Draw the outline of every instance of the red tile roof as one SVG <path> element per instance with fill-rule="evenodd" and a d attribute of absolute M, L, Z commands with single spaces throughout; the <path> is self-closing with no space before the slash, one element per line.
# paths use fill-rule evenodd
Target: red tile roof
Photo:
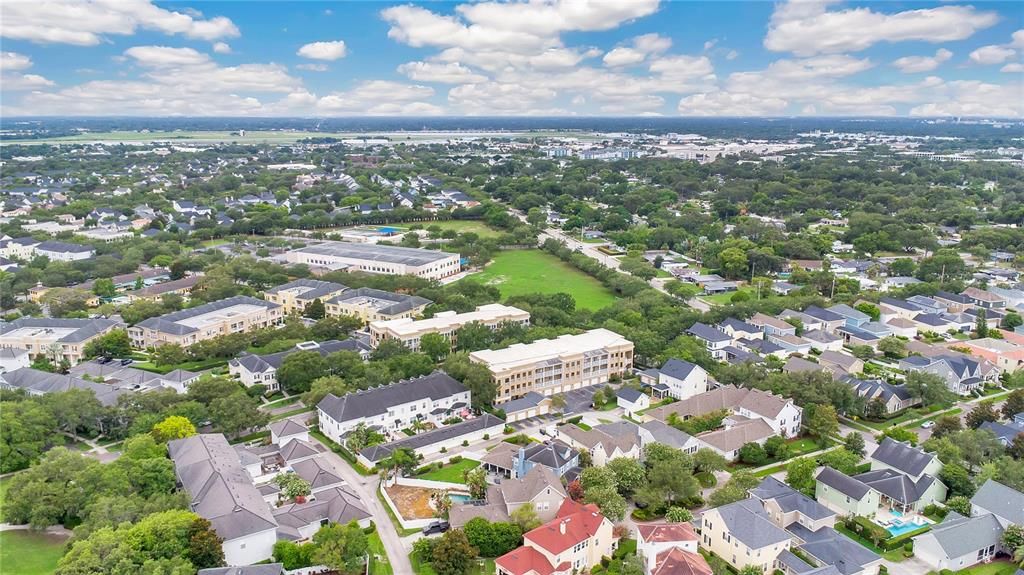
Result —
<path fill-rule="evenodd" d="M 655 566 L 650 575 L 712 575 L 712 570 L 703 557 L 698 554 L 687 552 L 679 548 L 674 547 L 657 555 Z"/>
<path fill-rule="evenodd" d="M 641 539 L 645 541 L 658 542 L 676 542 L 697 541 L 698 537 L 690 524 L 685 523 L 664 523 L 638 524 L 637 528 L 640 534 Z"/>
<path fill-rule="evenodd" d="M 565 562 L 556 568 L 552 566 L 544 555 L 534 548 L 529 546 L 516 549 L 496 559 L 495 564 L 502 569 L 514 575 L 525 575 L 529 573 L 535 573 L 539 575 L 551 575 L 557 572 L 563 572 L 569 569 L 569 564 Z"/>
<path fill-rule="evenodd" d="M 577 503 L 570 499 L 565 499 L 559 509 L 556 518 L 551 521 L 524 534 L 525 545 L 500 557 L 495 561 L 499 567 L 513 575 L 524 575 L 535 572 L 539 575 L 548 575 L 569 571 L 570 565 L 566 562 L 557 566 L 552 566 L 546 557 L 537 548 L 543 549 L 555 556 L 574 546 L 595 536 L 605 519 L 596 505 Z"/>

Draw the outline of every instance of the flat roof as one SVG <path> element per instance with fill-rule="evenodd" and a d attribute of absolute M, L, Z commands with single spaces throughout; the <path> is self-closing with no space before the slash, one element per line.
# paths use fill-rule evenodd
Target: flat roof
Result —
<path fill-rule="evenodd" d="M 199 315 L 177 321 L 179 324 L 198 329 L 214 324 L 218 324 L 235 317 L 242 316 L 256 312 L 266 310 L 266 306 L 247 304 L 243 303 L 222 309 L 212 311 Z"/>
<path fill-rule="evenodd" d="M 558 358 L 563 355 L 576 354 L 621 345 L 633 345 L 619 334 L 603 328 L 599 328 L 576 335 L 563 335 L 555 339 L 543 339 L 527 344 L 515 344 L 507 348 L 498 350 L 483 350 L 470 353 L 471 357 L 487 364 L 490 368 L 498 370 L 514 367 L 519 365 Z"/>
<path fill-rule="evenodd" d="M 28 338 L 37 339 L 42 339 L 56 341 L 77 331 L 77 328 L 52 327 L 21 327 L 3 334 L 3 337 L 8 338 L 24 339 Z"/>
<path fill-rule="evenodd" d="M 425 331 L 442 330 L 454 325 L 462 325 L 473 322 L 486 322 L 511 316 L 525 316 L 524 320 L 530 317 L 530 313 L 518 308 L 495 303 L 479 306 L 475 311 L 463 313 L 454 313 L 442 312 L 431 318 L 419 320 L 404 318 L 371 322 L 371 328 L 382 330 L 388 330 L 401 335 L 410 335 Z"/>
<path fill-rule="evenodd" d="M 407 265 L 420 266 L 450 258 L 459 258 L 459 254 L 430 250 L 375 244 L 342 242 L 332 241 L 296 249 L 292 252 L 361 260 L 366 260 Z"/>

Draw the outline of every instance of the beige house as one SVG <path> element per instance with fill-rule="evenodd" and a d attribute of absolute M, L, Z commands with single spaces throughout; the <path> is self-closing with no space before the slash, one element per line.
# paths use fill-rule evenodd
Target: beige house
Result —
<path fill-rule="evenodd" d="M 385 340 L 392 339 L 400 342 L 415 351 L 419 350 L 421 337 L 430 333 L 440 334 L 448 339 L 453 347 L 457 347 L 457 330 L 470 323 L 478 323 L 493 330 L 504 324 L 530 325 L 530 313 L 511 306 L 496 303 L 478 306 L 474 312 L 458 313 L 451 311 L 439 312 L 430 318 L 418 320 L 407 318 L 371 322 L 369 326 L 372 346 L 376 347 Z"/>
<path fill-rule="evenodd" d="M 26 317 L 0 325 L 0 349 L 10 349 L 15 348 L 27 350 L 31 357 L 45 356 L 55 363 L 66 362 L 72 366 L 83 360 L 85 346 L 93 340 L 117 328 L 117 322 L 105 319 L 80 319 L 30 318 Z"/>
<path fill-rule="evenodd" d="M 705 511 L 701 518 L 701 533 L 700 546 L 720 557 L 737 570 L 741 570 L 748 566 L 753 566 L 768 574 L 773 570 L 776 560 L 782 552 L 790 549 L 791 541 L 790 534 L 772 522 L 758 499 L 750 498 Z"/>
<path fill-rule="evenodd" d="M 532 575 L 542 573 L 550 575 L 567 575 L 586 572 L 601 561 L 602 557 L 611 557 L 619 541 L 613 534 L 613 524 L 600 513 L 596 505 L 584 505 L 565 498 L 553 520 L 524 534 L 523 546 L 496 559 L 496 575 Z"/>
<path fill-rule="evenodd" d="M 354 316 L 359 318 L 365 323 L 403 318 L 411 318 L 422 315 L 425 308 L 433 302 L 422 297 L 396 293 L 370 288 L 360 288 L 346 291 L 326 301 L 325 308 L 327 315 L 332 317 L 345 316 Z"/>
<path fill-rule="evenodd" d="M 557 512 L 567 495 L 559 477 L 554 471 L 544 466 L 534 466 L 524 477 L 516 479 L 507 479 L 496 485 L 488 485 L 486 504 L 482 505 L 477 502 L 455 505 L 450 509 L 449 520 L 452 527 L 460 528 L 475 517 L 482 517 L 492 522 L 507 522 L 516 510 L 526 505 L 532 505 L 539 519 L 546 522 L 555 518 Z"/>
<path fill-rule="evenodd" d="M 267 290 L 263 295 L 266 300 L 279 305 L 283 308 L 285 314 L 297 313 L 301 315 L 309 304 L 318 299 L 323 303 L 341 294 L 349 288 L 339 283 L 302 278 Z"/>
<path fill-rule="evenodd" d="M 128 329 L 133 346 L 140 348 L 154 347 L 165 344 L 175 344 L 187 347 L 198 342 L 224 335 L 250 331 L 278 325 L 284 316 L 281 306 L 267 301 L 247 296 L 237 296 L 222 300 L 144 320 Z"/>
<path fill-rule="evenodd" d="M 599 328 L 576 335 L 564 335 L 554 339 L 540 340 L 527 344 L 515 344 L 502 350 L 483 350 L 470 353 L 470 360 L 485 365 L 491 373 L 498 390 L 495 403 L 500 404 L 523 396 L 532 391 L 548 396 L 587 386 L 606 383 L 611 377 L 621 376 L 633 366 L 633 344 L 618 334 L 607 329 Z"/>
<path fill-rule="evenodd" d="M 559 428 L 559 438 L 567 443 L 572 447 L 589 452 L 594 466 L 601 467 L 611 460 L 622 457 L 638 460 L 642 454 L 642 443 L 639 432 L 639 426 L 631 422 L 621 421 L 615 423 L 601 424 L 587 431 L 575 424 L 566 425 Z"/>

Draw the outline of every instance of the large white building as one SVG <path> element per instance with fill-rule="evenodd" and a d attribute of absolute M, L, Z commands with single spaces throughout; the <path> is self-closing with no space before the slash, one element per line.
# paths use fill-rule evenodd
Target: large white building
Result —
<path fill-rule="evenodd" d="M 65 361 L 72 366 L 83 360 L 85 346 L 92 340 L 102 336 L 116 328 L 118 324 L 114 321 L 103 319 L 22 318 L 0 325 L 0 349 L 24 349 L 32 356 L 45 356 L 55 363 Z"/>
<path fill-rule="evenodd" d="M 176 344 L 186 347 L 198 342 L 221 336 L 269 327 L 279 324 L 284 316 L 283 308 L 277 304 L 248 296 L 236 296 L 218 301 L 144 320 L 128 329 L 132 344 L 139 348 L 154 347 L 165 344 Z"/>
<path fill-rule="evenodd" d="M 339 444 L 343 443 L 343 436 L 361 424 L 367 427 L 375 427 L 387 432 L 394 432 L 406 427 L 417 421 L 430 422 L 438 425 L 449 417 L 466 415 L 470 405 L 471 395 L 469 390 L 459 382 L 446 374 L 438 371 L 423 377 L 396 382 L 388 385 L 347 394 L 340 397 L 329 394 L 317 404 L 319 427 L 322 433 Z"/>
<path fill-rule="evenodd" d="M 515 344 L 505 349 L 476 351 L 470 354 L 470 360 L 487 366 L 498 388 L 496 403 L 503 403 L 523 396 L 532 391 L 548 396 L 587 386 L 606 383 L 614 376 L 621 376 L 633 366 L 633 343 L 616 333 L 606 329 L 600 328 L 576 335 L 564 335 L 554 339 L 539 340 L 528 344 Z"/>
<path fill-rule="evenodd" d="M 431 318 L 420 320 L 405 318 L 383 321 L 375 321 L 370 323 L 371 346 L 376 347 L 386 340 L 391 339 L 399 341 L 414 351 L 419 350 L 421 336 L 431 333 L 440 334 L 448 339 L 453 347 L 457 347 L 456 332 L 465 325 L 475 322 L 494 329 L 505 323 L 528 325 L 530 320 L 530 313 L 518 308 L 495 303 L 478 306 L 474 312 L 458 313 L 451 311 L 439 312 Z"/>
<path fill-rule="evenodd" d="M 411 275 L 431 279 L 441 279 L 458 273 L 461 269 L 461 262 L 459 254 L 423 249 L 360 243 L 338 242 L 324 242 L 288 251 L 285 255 L 287 262 L 336 270 L 340 269 L 380 274 L 399 275 Z"/>

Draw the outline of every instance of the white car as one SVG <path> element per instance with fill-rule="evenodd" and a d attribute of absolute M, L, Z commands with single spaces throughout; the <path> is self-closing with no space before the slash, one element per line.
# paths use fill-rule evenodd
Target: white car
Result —
<path fill-rule="evenodd" d="M 929 420 L 921 424 L 921 428 L 926 429 L 933 427 L 934 427 L 935 423 L 935 421 L 933 420 Z"/>

